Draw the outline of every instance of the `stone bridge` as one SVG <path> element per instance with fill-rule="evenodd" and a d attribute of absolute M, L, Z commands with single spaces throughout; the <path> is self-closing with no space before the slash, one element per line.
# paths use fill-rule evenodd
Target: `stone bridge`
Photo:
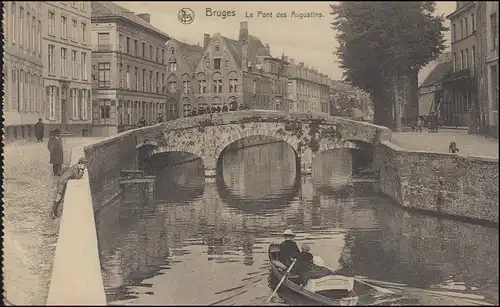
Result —
<path fill-rule="evenodd" d="M 203 160 L 206 176 L 215 176 L 218 161 L 221 154 L 227 146 L 236 141 L 247 137 L 258 136 L 268 136 L 287 143 L 294 149 L 298 164 L 303 172 L 310 172 L 313 157 L 323 151 L 338 148 L 354 148 L 358 149 L 371 148 L 382 140 L 389 140 L 391 133 L 388 128 L 367 123 L 315 113 L 286 113 L 279 111 L 255 110 L 245 110 L 196 116 L 179 119 L 125 132 L 134 134 L 137 142 L 137 156 L 139 161 L 143 161 L 152 155 L 169 152 L 183 152 L 190 153 L 199 157 Z"/>

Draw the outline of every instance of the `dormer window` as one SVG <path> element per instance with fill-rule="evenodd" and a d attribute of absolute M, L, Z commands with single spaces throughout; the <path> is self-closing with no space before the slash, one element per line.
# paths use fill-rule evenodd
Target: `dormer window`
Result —
<path fill-rule="evenodd" d="M 219 50 L 220 50 L 218 45 L 216 45 L 215 48 L 215 52 L 219 52 Z"/>
<path fill-rule="evenodd" d="M 221 68 L 221 59 L 216 59 L 212 60 L 214 61 L 214 69 L 220 70 Z"/>
<path fill-rule="evenodd" d="M 175 50 L 172 46 L 170 49 L 171 53 L 171 55 L 174 55 L 175 54 Z"/>

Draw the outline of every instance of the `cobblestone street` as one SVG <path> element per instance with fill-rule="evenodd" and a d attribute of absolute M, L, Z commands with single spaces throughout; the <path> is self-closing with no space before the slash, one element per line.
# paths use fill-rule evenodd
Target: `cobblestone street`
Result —
<path fill-rule="evenodd" d="M 448 153 L 448 147 L 451 141 L 455 141 L 460 151 L 459 154 L 467 156 L 470 155 L 498 158 L 499 156 L 499 144 L 497 139 L 472 134 L 468 134 L 467 130 L 453 129 L 442 129 L 437 133 L 429 133 L 425 131 L 421 133 L 413 132 L 393 132 L 391 142 L 404 149 L 413 150 L 431 151 L 435 152 Z"/>
<path fill-rule="evenodd" d="M 4 148 L 4 235 L 4 296 L 11 304 L 20 305 L 44 305 L 47 297 L 59 223 L 59 219 L 53 221 L 49 216 L 56 179 L 52 174 L 52 167 L 49 163 L 49 155 L 46 138 L 43 143 L 22 140 L 9 143 Z M 71 148 L 95 142 L 101 138 L 63 138 L 64 153 L 64 162 L 69 163 Z"/>

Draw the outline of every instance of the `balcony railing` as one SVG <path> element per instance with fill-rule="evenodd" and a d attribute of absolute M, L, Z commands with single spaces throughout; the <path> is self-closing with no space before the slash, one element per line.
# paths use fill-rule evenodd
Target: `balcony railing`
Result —
<path fill-rule="evenodd" d="M 443 82 L 449 81 L 464 80 L 469 79 L 473 79 L 474 77 L 472 73 L 470 68 L 466 68 L 459 71 L 454 72 L 447 74 L 443 80 Z"/>
<path fill-rule="evenodd" d="M 99 44 L 98 47 L 98 51 L 111 51 L 112 49 L 112 44 Z"/>

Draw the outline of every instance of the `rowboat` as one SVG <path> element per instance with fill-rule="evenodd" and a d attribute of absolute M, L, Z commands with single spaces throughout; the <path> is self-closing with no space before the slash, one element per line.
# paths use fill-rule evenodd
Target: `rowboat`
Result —
<path fill-rule="evenodd" d="M 285 279 L 281 287 L 281 288 L 285 288 L 309 301 L 315 305 L 344 306 L 353 306 L 357 304 L 358 298 L 353 291 L 352 285 L 354 281 L 353 277 L 348 277 L 332 274 L 332 276 L 325 277 L 317 281 L 318 285 L 314 290 L 309 287 L 301 287 L 298 283 L 298 276 L 290 275 Z M 268 253 L 271 270 L 272 275 L 280 281 L 286 273 L 286 269 L 278 260 L 280 248 L 279 244 L 271 244 L 269 248 Z"/>

